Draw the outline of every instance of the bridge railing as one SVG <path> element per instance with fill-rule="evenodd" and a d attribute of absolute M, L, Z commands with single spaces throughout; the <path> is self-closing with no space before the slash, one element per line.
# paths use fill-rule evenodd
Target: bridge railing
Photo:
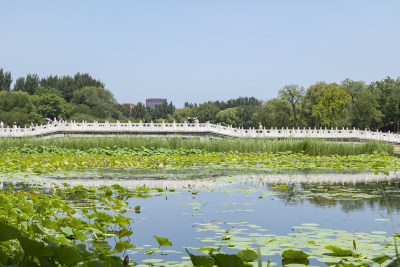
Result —
<path fill-rule="evenodd" d="M 200 133 L 241 138 L 312 138 L 335 139 L 348 139 L 373 140 L 390 142 L 400 144 L 400 135 L 391 133 L 375 132 L 367 130 L 351 129 L 345 128 L 339 129 L 335 128 L 327 129 L 305 128 L 279 129 L 275 128 L 262 130 L 253 128 L 250 129 L 236 128 L 219 124 L 203 123 L 178 123 L 174 122 L 170 123 L 152 123 L 130 123 L 122 123 L 118 122 L 114 123 L 106 122 L 102 123 L 98 122 L 79 122 L 71 121 L 62 123 L 41 125 L 30 128 L 0 128 L 0 137 L 19 137 L 40 136 L 61 133 L 101 133 L 105 134 L 124 133 L 193 133 Z"/>

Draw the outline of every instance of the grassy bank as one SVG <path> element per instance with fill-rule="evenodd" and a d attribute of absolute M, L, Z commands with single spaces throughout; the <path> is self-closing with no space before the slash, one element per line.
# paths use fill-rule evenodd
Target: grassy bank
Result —
<path fill-rule="evenodd" d="M 270 139 L 227 139 L 217 140 L 215 139 L 205 140 L 194 138 L 190 139 L 174 138 L 144 138 L 138 137 L 132 138 L 128 137 L 96 138 L 74 138 L 70 138 L 46 139 L 48 140 L 32 138 L 28 139 L 6 138 L 0 139 L 0 149 L 6 149 L 12 147 L 22 147 L 27 145 L 31 148 L 43 146 L 54 146 L 60 148 L 86 150 L 94 148 L 127 148 L 131 149 L 143 147 L 149 148 L 186 149 L 200 149 L 209 152 L 226 152 L 235 151 L 243 153 L 256 152 L 269 152 L 274 153 L 290 151 L 294 153 L 301 153 L 314 156 L 337 155 L 341 156 L 380 153 L 393 155 L 394 151 L 394 146 L 388 143 L 371 141 L 365 142 L 337 142 L 314 139 L 286 139 L 282 140 Z"/>

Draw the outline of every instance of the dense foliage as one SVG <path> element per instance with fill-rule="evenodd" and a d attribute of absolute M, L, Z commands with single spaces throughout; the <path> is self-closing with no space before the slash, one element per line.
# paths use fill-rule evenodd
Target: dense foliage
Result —
<path fill-rule="evenodd" d="M 394 79 L 388 77 L 382 80 L 368 84 L 362 81 L 345 80 L 340 83 L 317 82 L 306 89 L 298 85 L 287 85 L 280 89 L 277 97 L 264 102 L 253 97 L 241 97 L 226 101 L 210 101 L 203 103 L 185 103 L 184 108 L 176 108 L 172 102 L 158 105 L 154 108 L 147 107 L 142 102 L 138 102 L 132 110 L 129 106 L 123 106 L 116 101 L 111 91 L 107 90 L 102 82 L 93 78 L 88 74 L 77 73 L 73 76 L 50 76 L 42 78 L 35 74 L 29 74 L 25 77 L 17 78 L 14 84 L 11 73 L 0 69 L 0 120 L 4 121 L 6 125 L 12 125 L 14 121 L 19 125 L 27 124 L 31 121 L 35 123 L 45 123 L 45 118 L 63 117 L 72 120 L 125 121 L 129 120 L 136 121 L 142 120 L 153 121 L 183 122 L 190 117 L 198 117 L 200 122 L 208 121 L 236 127 L 259 127 L 259 122 L 265 127 L 350 127 L 400 131 L 400 78 Z"/>
<path fill-rule="evenodd" d="M 328 142 L 323 140 L 313 139 L 287 139 L 283 140 L 265 139 L 200 139 L 194 138 L 190 139 L 174 138 L 134 137 L 136 138 L 116 136 L 112 138 L 80 138 L 78 137 L 46 139 L 28 138 L 21 139 L 17 138 L 4 138 L 0 139 L 0 149 L 6 149 L 13 147 L 36 149 L 42 150 L 43 147 L 52 147 L 81 150 L 96 149 L 112 149 L 117 150 L 121 148 L 127 149 L 140 150 L 144 147 L 152 149 L 156 149 L 163 148 L 171 150 L 187 150 L 211 152 L 238 152 L 245 153 L 249 152 L 274 153 L 291 151 L 293 153 L 300 153 L 315 156 L 338 155 L 344 156 L 348 155 L 371 154 L 376 153 L 393 155 L 394 151 L 394 145 L 389 143 L 372 141 L 364 142 Z"/>
<path fill-rule="evenodd" d="M 111 187 L 89 188 L 81 186 L 71 188 L 66 183 L 64 187 L 55 186 L 44 191 L 32 189 L 28 191 L 20 190 L 10 187 L 5 190 L 0 190 L 0 242 L 1 246 L 0 255 L 0 266 L 75 266 L 79 264 L 83 266 L 123 266 L 121 258 L 114 255 L 134 247 L 130 241 L 132 219 L 125 214 L 130 211 L 138 211 L 141 207 L 127 207 L 127 200 L 133 197 L 150 197 L 152 191 L 158 193 L 159 191 L 146 188 L 127 189 L 117 185 Z M 107 241 L 112 238 L 116 241 L 114 246 L 110 247 Z M 90 242 L 90 246 L 83 242 Z"/>
<path fill-rule="evenodd" d="M 329 170 L 346 171 L 363 171 L 386 172 L 397 169 L 400 164 L 400 159 L 382 154 L 368 154 L 344 156 L 335 155 L 327 156 L 312 156 L 300 153 L 286 152 L 273 153 L 269 152 L 246 153 L 232 152 L 209 152 L 199 149 L 134 148 L 93 148 L 85 150 L 40 146 L 32 149 L 28 146 L 23 147 L 5 149 L 0 152 L 0 173 L 15 173 L 19 172 L 38 173 L 48 173 L 64 171 L 83 171 L 88 169 L 105 168 L 156 169 L 194 169 L 198 168 L 217 169 L 257 169 L 269 171 L 290 170 L 302 170 L 325 171 Z"/>

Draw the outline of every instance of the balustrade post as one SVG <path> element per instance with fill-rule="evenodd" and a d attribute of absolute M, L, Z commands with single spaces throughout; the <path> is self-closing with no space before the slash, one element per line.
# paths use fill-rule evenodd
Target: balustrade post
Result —
<path fill-rule="evenodd" d="M 162 131 L 165 131 L 165 123 L 163 119 L 162 124 Z"/>
<path fill-rule="evenodd" d="M 172 126 L 173 124 L 173 131 L 176 131 L 177 129 L 176 122 L 174 119 Z"/>

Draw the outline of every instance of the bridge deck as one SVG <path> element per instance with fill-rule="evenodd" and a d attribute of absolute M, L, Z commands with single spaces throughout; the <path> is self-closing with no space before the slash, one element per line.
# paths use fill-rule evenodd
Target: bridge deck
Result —
<path fill-rule="evenodd" d="M 218 124 L 204 123 L 193 123 L 195 124 L 181 123 L 116 123 L 102 123 L 96 122 L 90 123 L 84 122 L 80 123 L 72 122 L 67 122 L 57 125 L 52 124 L 42 125 L 31 128 L 6 128 L 0 129 L 0 137 L 48 137 L 81 136 L 109 136 L 118 135 L 141 136 L 187 137 L 224 138 L 224 137 L 243 138 L 276 138 L 280 139 L 287 138 L 314 138 L 338 140 L 370 140 L 383 141 L 400 144 L 400 135 L 391 133 L 375 132 L 366 130 L 348 129 L 310 129 L 275 129 L 263 129 L 265 130 L 235 128 Z"/>

